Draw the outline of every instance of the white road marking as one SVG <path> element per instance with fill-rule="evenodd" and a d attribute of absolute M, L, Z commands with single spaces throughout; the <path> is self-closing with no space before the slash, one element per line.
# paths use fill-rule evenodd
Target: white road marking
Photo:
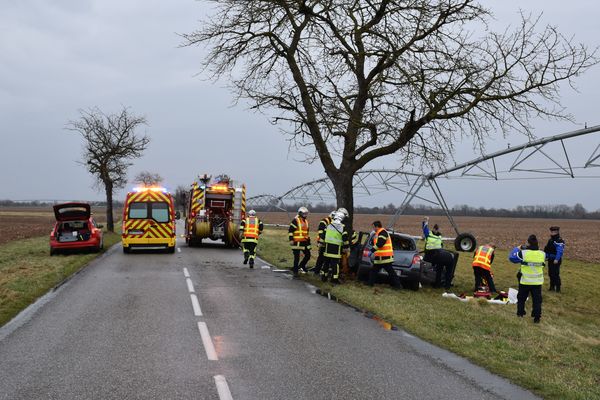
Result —
<path fill-rule="evenodd" d="M 215 384 L 216 384 L 220 400 L 233 400 L 233 398 L 230 391 L 226 380 L 224 376 L 220 375 L 216 375 L 218 376 L 214 376 Z"/>
<path fill-rule="evenodd" d="M 198 322 L 198 327 L 207 356 L 208 360 L 218 360 L 218 358 L 211 338 L 206 324 L 205 322 Z"/>
<path fill-rule="evenodd" d="M 183 268 L 183 272 L 185 277 L 188 278 L 190 278 L 190 276 L 189 272 L 187 268 Z"/>
<path fill-rule="evenodd" d="M 194 294 L 192 294 L 190 295 L 195 316 L 202 316 L 202 314 L 198 299 L 196 295 Z"/>
<path fill-rule="evenodd" d="M 264 265 L 260 268 L 263 269 L 270 269 L 270 267 L 266 265 Z"/>
<path fill-rule="evenodd" d="M 188 291 L 191 293 L 195 293 L 194 287 L 191 279 L 190 278 L 186 278 L 187 288 L 188 286 Z"/>
<path fill-rule="evenodd" d="M 177 252 L 181 253 L 179 252 L 181 252 L 181 248 L 178 247 L 177 250 Z"/>

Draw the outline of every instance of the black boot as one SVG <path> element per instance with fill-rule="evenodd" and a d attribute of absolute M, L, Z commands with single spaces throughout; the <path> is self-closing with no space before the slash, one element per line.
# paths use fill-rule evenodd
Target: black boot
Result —
<path fill-rule="evenodd" d="M 555 292 L 560 293 L 561 291 L 561 290 L 560 286 L 556 286 L 555 291 Z"/>
<path fill-rule="evenodd" d="M 253 258 L 249 260 L 249 266 L 250 268 L 254 268 L 254 260 Z"/>
<path fill-rule="evenodd" d="M 552 285 L 549 287 L 549 291 L 555 291 L 555 287 L 556 286 Z"/>
<path fill-rule="evenodd" d="M 248 263 L 248 255 L 246 255 L 245 254 L 243 263 L 244 265 Z"/>

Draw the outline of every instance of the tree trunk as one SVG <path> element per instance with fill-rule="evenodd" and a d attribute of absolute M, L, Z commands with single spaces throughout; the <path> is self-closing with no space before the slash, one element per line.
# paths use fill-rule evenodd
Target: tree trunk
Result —
<path fill-rule="evenodd" d="M 330 177 L 333 183 L 336 193 L 337 208 L 345 207 L 349 214 L 349 222 L 346 227 L 349 232 L 353 229 L 353 211 L 354 207 L 353 198 L 353 176 L 352 172 L 342 171 Z"/>
<path fill-rule="evenodd" d="M 107 229 L 110 232 L 114 232 L 113 208 L 113 183 L 110 181 L 104 181 L 106 197 L 106 207 Z"/>

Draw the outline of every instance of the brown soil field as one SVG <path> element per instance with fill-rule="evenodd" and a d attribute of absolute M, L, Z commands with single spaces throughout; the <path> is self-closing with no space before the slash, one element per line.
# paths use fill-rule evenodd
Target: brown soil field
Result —
<path fill-rule="evenodd" d="M 10 241 L 34 237 L 49 235 L 55 221 L 55 219 L 52 208 L 48 207 L 35 207 L 27 208 L 13 207 L 9 208 L 5 207 L 0 207 L 0 244 L 6 243 Z M 104 224 L 106 220 L 105 212 L 105 208 L 93 208 L 91 213 L 96 217 L 97 221 Z M 114 213 L 115 220 L 120 219 L 120 210 Z"/>
<path fill-rule="evenodd" d="M 513 247 L 524 243 L 530 234 L 536 234 L 541 246 L 544 247 L 549 237 L 549 227 L 555 225 L 560 227 L 561 235 L 565 241 L 565 258 L 600 263 L 600 252 L 598 252 L 600 236 L 600 220 L 535 219 L 476 217 L 453 217 L 460 232 L 469 232 L 475 236 L 479 244 L 486 242 L 495 242 L 500 248 L 509 250 Z M 422 216 L 401 216 L 395 226 L 396 231 L 418 236 L 422 235 L 421 228 Z M 363 215 L 355 215 L 355 230 L 370 230 L 372 221 L 380 219 L 385 227 L 391 219 L 390 215 Z M 259 217 L 267 224 L 288 224 L 294 216 L 294 213 L 274 212 L 272 213 L 259 213 Z M 447 218 L 440 216 L 431 216 L 430 224 L 438 223 L 443 236 L 453 237 L 455 234 Z M 316 214 L 309 214 L 311 231 L 315 232 L 319 221 L 325 214 Z"/>

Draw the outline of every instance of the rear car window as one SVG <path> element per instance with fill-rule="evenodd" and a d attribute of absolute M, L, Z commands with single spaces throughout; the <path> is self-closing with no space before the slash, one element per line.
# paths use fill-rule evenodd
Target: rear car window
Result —
<path fill-rule="evenodd" d="M 147 203 L 139 202 L 132 202 L 129 206 L 129 210 L 128 217 L 131 219 L 143 219 L 148 218 L 148 212 Z"/>
<path fill-rule="evenodd" d="M 394 235 L 392 235 L 392 246 L 394 250 L 408 251 L 412 251 L 416 250 L 416 246 L 414 240 Z"/>
<path fill-rule="evenodd" d="M 151 205 L 151 209 L 152 217 L 155 221 L 160 223 L 169 222 L 169 205 L 165 202 L 152 202 Z"/>

